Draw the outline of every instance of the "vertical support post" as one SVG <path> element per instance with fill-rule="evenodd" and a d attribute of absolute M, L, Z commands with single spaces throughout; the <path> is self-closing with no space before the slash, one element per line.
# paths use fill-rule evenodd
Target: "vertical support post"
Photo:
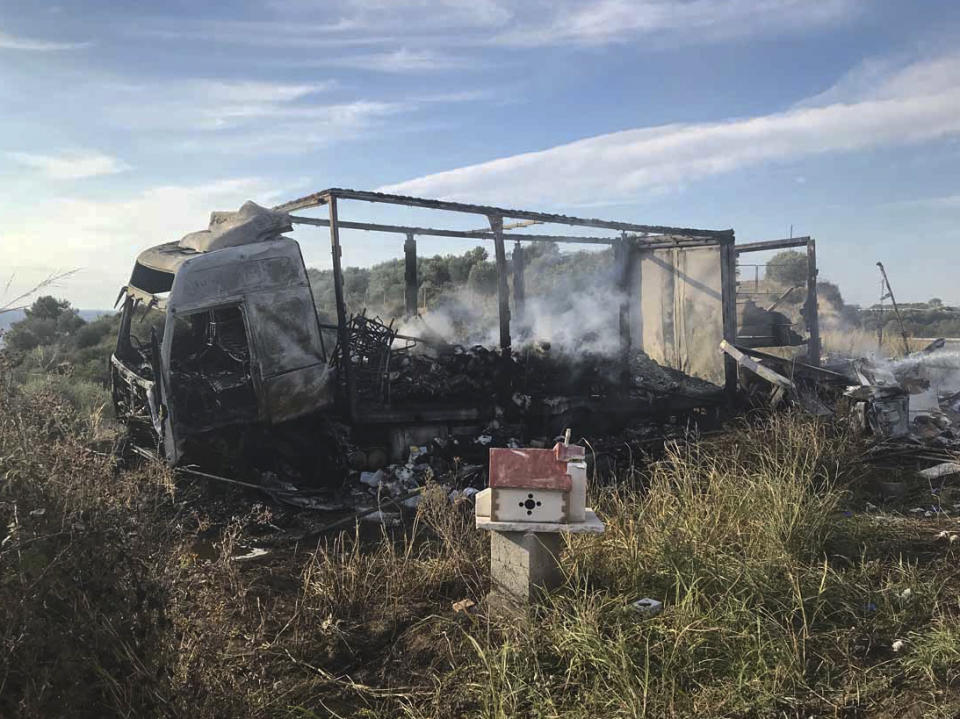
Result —
<path fill-rule="evenodd" d="M 522 317 L 525 298 L 525 285 L 524 280 L 525 262 L 524 251 L 519 241 L 517 241 L 514 246 L 512 254 L 513 293 L 515 309 L 518 317 Z"/>
<path fill-rule="evenodd" d="M 811 365 L 820 366 L 822 348 L 819 327 L 817 281 L 818 275 L 815 240 L 811 239 L 807 243 L 807 292 L 805 313 L 809 337 L 808 342 L 808 361 Z"/>
<path fill-rule="evenodd" d="M 404 244 L 405 266 L 405 314 L 408 318 L 417 315 L 417 310 L 418 276 L 417 271 L 417 246 L 415 237 L 412 233 L 408 233 Z"/>
<path fill-rule="evenodd" d="M 728 343 L 735 344 L 737 333 L 736 278 L 736 254 L 734 244 L 735 239 L 732 230 L 728 239 L 721 240 L 720 249 L 721 295 L 723 336 Z M 724 353 L 724 365 L 725 387 L 728 396 L 732 399 L 738 389 L 738 366 L 735 359 Z"/>
<path fill-rule="evenodd" d="M 329 197 L 329 212 L 331 248 L 335 298 L 337 314 L 337 331 L 341 357 L 341 370 L 344 376 L 348 417 L 352 419 L 355 414 L 355 395 L 353 382 L 347 321 L 347 313 L 344 296 L 342 267 L 341 262 L 342 251 L 340 243 L 337 207 L 337 197 Z"/>
<path fill-rule="evenodd" d="M 505 249 L 503 234 L 503 218 L 499 215 L 489 215 L 488 219 L 494 236 L 495 248 L 495 256 L 498 279 L 498 294 L 500 341 L 502 356 L 508 359 L 511 349 L 510 324 L 509 293 Z"/>
<path fill-rule="evenodd" d="M 497 610 L 525 609 L 540 598 L 543 594 L 555 589 L 563 583 L 563 574 L 558 560 L 563 548 L 563 536 L 558 532 L 510 531 L 491 531 L 491 590 L 489 601 Z"/>
<path fill-rule="evenodd" d="M 633 245 L 624 232 L 620 241 L 614 245 L 614 258 L 617 271 L 617 286 L 620 294 L 619 323 L 620 347 L 623 359 L 627 360 L 632 344 L 630 325 L 630 278 L 632 270 L 633 250 Z"/>

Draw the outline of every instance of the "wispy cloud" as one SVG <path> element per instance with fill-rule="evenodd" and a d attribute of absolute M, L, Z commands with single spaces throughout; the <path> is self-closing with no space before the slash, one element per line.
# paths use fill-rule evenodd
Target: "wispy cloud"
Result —
<path fill-rule="evenodd" d="M 268 0 L 268 7 L 286 17 L 315 17 L 318 11 L 324 12 L 326 17 L 336 19 L 326 25 L 327 29 L 343 32 L 385 28 L 408 31 L 416 28 L 421 31 L 464 29 L 473 28 L 484 29 L 506 25 L 514 19 L 518 8 L 523 6 L 527 0 L 274 0 Z"/>
<path fill-rule="evenodd" d="M 315 96 L 331 88 L 333 83 L 296 84 L 195 79 L 164 83 L 115 85 L 107 88 L 112 99 L 104 108 L 104 114 L 109 121 L 131 129 L 142 130 L 153 129 L 206 131 L 239 127 L 264 118 L 274 118 L 312 112 Z"/>
<path fill-rule="evenodd" d="M 856 102 L 838 102 L 816 107 L 797 107 L 785 112 L 720 122 L 669 125 L 641 128 L 597 136 L 541 151 L 517 155 L 422 177 L 384 188 L 389 191 L 462 199 L 467 197 L 490 202 L 514 201 L 559 203 L 631 196 L 635 192 L 675 187 L 691 181 L 766 162 L 788 160 L 804 156 L 923 141 L 960 133 L 960 87 L 944 87 L 936 80 L 913 86 L 898 79 L 911 76 L 929 77 L 919 66 L 906 68 L 876 84 L 875 92 Z"/>
<path fill-rule="evenodd" d="M 960 209 L 960 194 L 952 194 L 950 195 L 945 195 L 904 200 L 900 200 L 892 202 L 884 203 L 883 207 L 898 208 L 925 209 Z"/>
<path fill-rule="evenodd" d="M 960 75 L 960 51 L 919 58 L 903 56 L 866 59 L 844 75 L 825 91 L 797 103 L 796 107 L 815 107 L 833 103 L 929 95 L 950 92 L 958 87 Z"/>
<path fill-rule="evenodd" d="M 564 2 L 529 3 L 521 20 L 495 37 L 495 43 L 522 46 L 538 46 L 571 43 L 583 45 L 601 45 L 637 39 L 680 41 L 686 44 L 773 33 L 790 32 L 836 23 L 854 15 L 859 5 L 854 0 L 722 0 L 603 0 L 589 3 L 568 0 Z M 539 5 L 539 13 L 529 12 Z"/>
<path fill-rule="evenodd" d="M 480 67 L 482 63 L 475 59 L 471 60 L 428 49 L 411 50 L 406 48 L 384 52 L 352 54 L 339 54 L 328 57 L 311 59 L 293 64 L 300 66 L 347 68 L 389 73 L 421 73 Z"/>
<path fill-rule="evenodd" d="M 376 100 L 363 98 L 333 101 L 327 93 L 337 85 L 331 81 L 300 84 L 203 80 L 181 80 L 176 82 L 143 84 L 99 83 L 90 92 L 104 94 L 101 112 L 103 122 L 126 130 L 150 134 L 159 142 L 182 151 L 219 152 L 243 154 L 284 154 L 325 147 L 335 142 L 369 136 L 383 129 L 388 120 L 400 116 L 412 116 L 423 107 L 488 99 L 491 93 L 487 90 L 411 95 L 399 101 Z"/>
<path fill-rule="evenodd" d="M 280 48 L 287 50 L 310 50 L 326 48 L 360 47 L 393 44 L 396 40 L 392 33 L 374 33 L 368 28 L 362 32 L 352 23 L 319 23 L 309 20 L 234 20 L 224 19 L 195 21 L 185 28 L 179 18 L 170 19 L 160 18 L 144 23 L 139 23 L 127 30 L 131 35 L 182 42 L 187 41 L 200 41 L 225 45 Z"/>
<path fill-rule="evenodd" d="M 129 169 L 128 165 L 117 158 L 97 151 L 67 151 L 55 154 L 47 154 L 23 152 L 8 152 L 7 156 L 21 165 L 38 171 L 47 178 L 61 180 L 78 179 L 118 173 Z"/>
<path fill-rule="evenodd" d="M 259 20 L 212 20 L 193 23 L 189 29 L 165 19 L 130 30 L 182 42 L 186 38 L 210 42 L 296 49 L 405 43 L 429 49 L 496 45 L 520 48 L 550 46 L 593 46 L 637 40 L 649 43 L 692 44 L 761 35 L 790 33 L 841 23 L 861 12 L 865 3 L 854 0 L 475 0 L 276 0 L 268 4 L 270 15 Z"/>
<path fill-rule="evenodd" d="M 60 51 L 82 49 L 91 46 L 91 42 L 62 42 L 43 40 L 16 36 L 0 31 L 0 49 L 40 52 Z"/>
<path fill-rule="evenodd" d="M 327 146 L 338 141 L 354 139 L 374 132 L 387 118 L 411 110 L 407 104 L 370 101 L 357 101 L 348 103 L 295 108 L 276 108 L 269 114 L 260 114 L 258 118 L 267 122 L 245 122 L 241 127 L 235 124 L 223 131 L 187 135 L 178 143 L 182 149 L 194 151 L 213 151 L 240 154 L 274 154 L 295 153 Z"/>

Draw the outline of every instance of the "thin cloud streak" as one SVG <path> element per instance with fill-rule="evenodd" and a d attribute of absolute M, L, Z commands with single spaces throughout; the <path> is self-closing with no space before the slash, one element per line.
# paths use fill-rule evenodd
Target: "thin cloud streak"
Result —
<path fill-rule="evenodd" d="M 92 42 L 60 42 L 15 36 L 0 31 L 0 49 L 34 52 L 51 52 L 83 49 L 92 46 Z"/>
<path fill-rule="evenodd" d="M 22 152 L 10 152 L 6 155 L 18 164 L 37 171 L 49 179 L 62 180 L 80 179 L 98 176 L 115 174 L 130 169 L 128 165 L 117 158 L 97 151 L 69 151 L 56 154 L 49 154 Z"/>
<path fill-rule="evenodd" d="M 476 59 L 470 60 L 425 49 L 413 50 L 402 48 L 395 51 L 349 55 L 342 55 L 326 58 L 314 58 L 286 63 L 287 65 L 296 67 L 343 68 L 396 74 L 403 73 L 414 73 L 437 72 L 461 69 L 479 69 L 484 64 Z"/>
<path fill-rule="evenodd" d="M 722 122 L 669 125 L 629 130 L 589 138 L 537 152 L 531 152 L 417 178 L 382 188 L 389 191 L 457 199 L 472 198 L 492 202 L 516 200 L 557 203 L 624 197 L 640 192 L 657 191 L 766 162 L 785 161 L 804 156 L 918 142 L 960 134 L 960 87 L 941 92 L 893 97 L 888 88 L 905 88 L 894 76 L 889 86 L 882 84 L 876 88 L 883 99 L 836 103 L 820 107 L 799 107 L 780 113 Z M 941 86 L 935 83 L 921 86 L 920 90 Z"/>
<path fill-rule="evenodd" d="M 285 0 L 271 4 L 272 15 L 258 20 L 204 20 L 184 29 L 164 18 L 128 30 L 133 33 L 183 42 L 184 38 L 216 43 L 303 49 L 327 47 L 407 43 L 430 48 L 501 46 L 531 48 L 550 46 L 599 46 L 636 40 L 690 44 L 738 39 L 749 36 L 784 34 L 840 24 L 863 12 L 863 3 L 852 0 L 624 0 L 486 0 L 467 3 L 457 0 L 426 2 L 422 0 L 339 0 Z M 318 23 L 313 19 L 321 12 L 332 20 Z"/>
<path fill-rule="evenodd" d="M 669 34 L 672 42 L 679 38 L 685 43 L 734 39 L 748 36 L 794 32 L 812 27 L 836 24 L 853 16 L 858 10 L 858 4 L 852 0 L 820 0 L 816 3 L 805 0 L 689 0 L 683 3 L 672 0 L 602 0 L 586 4 L 579 2 L 547 3 L 554 13 L 533 14 L 524 22 L 512 26 L 495 37 L 494 43 L 524 47 L 536 47 L 569 43 L 587 46 L 626 42 L 632 39 L 663 39 L 662 34 Z"/>

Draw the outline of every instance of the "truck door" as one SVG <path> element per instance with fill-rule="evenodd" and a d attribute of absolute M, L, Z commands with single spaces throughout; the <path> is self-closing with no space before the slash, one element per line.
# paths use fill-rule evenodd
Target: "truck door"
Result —
<path fill-rule="evenodd" d="M 177 429 L 176 434 L 182 436 L 230 425 L 257 421 L 259 415 L 246 316 L 242 303 L 233 303 L 172 316 L 173 330 L 169 364 L 171 418 Z"/>

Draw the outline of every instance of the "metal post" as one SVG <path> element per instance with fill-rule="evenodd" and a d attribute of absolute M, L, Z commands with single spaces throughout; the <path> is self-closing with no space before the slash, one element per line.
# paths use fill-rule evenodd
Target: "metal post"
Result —
<path fill-rule="evenodd" d="M 819 329 L 817 281 L 818 275 L 815 240 L 811 239 L 807 243 L 807 295 L 805 312 L 809 337 L 808 342 L 808 361 L 811 365 L 820 366 L 822 347 Z"/>
<path fill-rule="evenodd" d="M 339 230 L 337 212 L 337 197 L 330 197 L 329 204 L 330 232 L 334 286 L 337 315 L 337 330 L 341 356 L 341 370 L 344 376 L 348 416 L 352 419 L 355 413 L 355 394 L 353 384 L 347 320 L 347 312 L 344 297 L 341 258 L 342 252 L 339 237 Z"/>
<path fill-rule="evenodd" d="M 409 233 L 404 244 L 405 266 L 405 314 L 408 318 L 417 314 L 417 296 L 418 286 L 417 263 L 417 246 L 415 238 L 413 234 Z"/>
<path fill-rule="evenodd" d="M 620 345 L 623 358 L 626 359 L 630 351 L 632 344 L 630 325 L 630 283 L 632 267 L 633 246 L 624 233 L 622 238 L 614 247 L 614 257 L 617 270 L 617 282 L 620 295 L 619 320 Z"/>
<path fill-rule="evenodd" d="M 884 267 L 882 263 L 878 261 L 877 265 L 881 271 L 882 279 L 887 291 L 887 295 L 891 300 L 892 307 L 898 322 L 901 336 L 903 341 L 905 354 L 910 354 L 909 340 L 904 326 L 902 318 Z"/>
<path fill-rule="evenodd" d="M 737 328 L 736 283 L 736 253 L 734 247 L 733 233 L 731 232 L 730 240 L 720 243 L 721 298 L 722 312 L 723 338 L 730 344 L 736 344 Z M 724 355 L 725 390 L 731 398 L 736 392 L 738 385 L 738 366 L 735 360 L 728 355 Z"/>
<path fill-rule="evenodd" d="M 513 286 L 514 307 L 518 316 L 522 317 L 525 297 L 525 286 L 524 281 L 525 261 L 523 248 L 518 240 L 514 246 L 512 254 Z"/>
<path fill-rule="evenodd" d="M 488 219 L 494 236 L 496 265 L 498 278 L 498 294 L 500 337 L 500 345 L 502 354 L 505 359 L 510 356 L 511 348 L 510 325 L 509 292 L 506 263 L 505 247 L 503 236 L 503 218 L 499 215 L 489 215 Z"/>

